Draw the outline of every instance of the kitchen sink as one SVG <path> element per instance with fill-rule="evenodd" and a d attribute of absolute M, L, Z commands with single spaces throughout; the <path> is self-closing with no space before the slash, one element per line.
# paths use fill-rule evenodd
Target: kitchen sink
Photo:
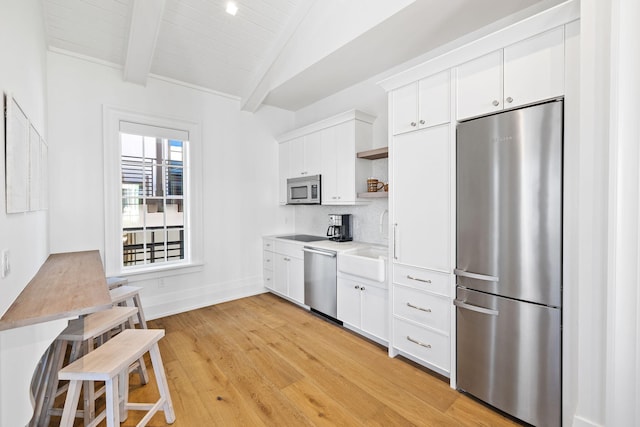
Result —
<path fill-rule="evenodd" d="M 388 251 L 387 247 L 369 246 L 344 252 L 338 253 L 337 270 L 343 273 L 361 277 L 383 283 L 386 279 L 386 274 Z"/>

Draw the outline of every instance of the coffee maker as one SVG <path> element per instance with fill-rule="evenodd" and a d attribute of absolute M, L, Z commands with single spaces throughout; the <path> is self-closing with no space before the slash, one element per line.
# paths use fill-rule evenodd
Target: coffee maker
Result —
<path fill-rule="evenodd" d="M 352 241 L 352 214 L 329 214 L 329 226 L 327 231 L 327 235 L 330 240 L 340 242 Z"/>

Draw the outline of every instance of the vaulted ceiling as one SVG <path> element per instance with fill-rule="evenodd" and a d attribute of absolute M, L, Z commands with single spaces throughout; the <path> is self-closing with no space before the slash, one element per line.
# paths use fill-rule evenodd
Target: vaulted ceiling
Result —
<path fill-rule="evenodd" d="M 295 110 L 445 44 L 481 27 L 531 6 L 551 7 L 563 0 L 401 0 L 348 0 L 354 8 L 349 11 L 343 0 L 236 0 L 239 11 L 235 17 L 225 12 L 226 0 L 43 0 L 48 45 L 50 49 L 122 67 L 124 80 L 144 85 L 149 75 L 171 79 L 237 97 L 244 109 L 253 111 L 264 103 Z M 311 53 L 304 50 L 304 42 L 324 47 Z M 354 25 L 331 25 L 349 20 L 348 13 L 352 13 Z M 364 18 L 367 13 L 378 14 L 369 22 Z M 317 41 L 309 43 L 309 30 Z"/>

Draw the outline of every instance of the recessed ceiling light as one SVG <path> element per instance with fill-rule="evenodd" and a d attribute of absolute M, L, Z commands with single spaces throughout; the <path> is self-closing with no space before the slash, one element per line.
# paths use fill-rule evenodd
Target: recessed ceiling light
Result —
<path fill-rule="evenodd" d="M 238 9 L 237 5 L 233 2 L 228 2 L 226 8 L 226 12 L 230 14 L 231 15 L 235 16 L 238 10 Z"/>

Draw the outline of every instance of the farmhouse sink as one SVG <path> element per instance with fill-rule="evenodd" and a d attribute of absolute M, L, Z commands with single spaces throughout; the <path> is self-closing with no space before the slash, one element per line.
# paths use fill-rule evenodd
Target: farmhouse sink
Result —
<path fill-rule="evenodd" d="M 338 254 L 337 266 L 338 270 L 343 273 L 361 277 L 383 283 L 386 279 L 386 274 L 388 250 L 386 247 L 368 246 L 344 252 Z"/>

